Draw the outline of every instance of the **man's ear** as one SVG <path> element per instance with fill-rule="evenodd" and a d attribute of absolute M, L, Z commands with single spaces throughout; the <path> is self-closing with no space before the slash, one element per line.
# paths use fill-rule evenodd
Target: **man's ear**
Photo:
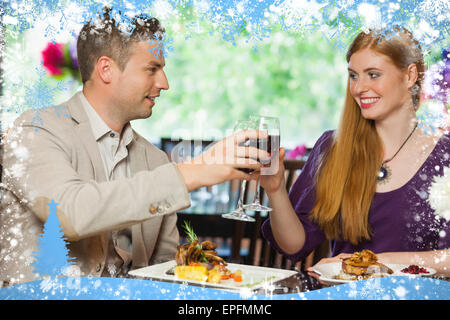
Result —
<path fill-rule="evenodd" d="M 406 77 L 407 75 L 407 85 L 408 89 L 411 89 L 414 85 L 416 82 L 418 78 L 418 72 L 416 64 L 410 64 L 407 68 L 407 72 Z"/>
<path fill-rule="evenodd" d="M 114 63 L 112 59 L 106 56 L 102 56 L 97 60 L 96 67 L 96 71 L 100 79 L 105 83 L 109 83 L 112 81 L 113 77 L 113 65 Z"/>

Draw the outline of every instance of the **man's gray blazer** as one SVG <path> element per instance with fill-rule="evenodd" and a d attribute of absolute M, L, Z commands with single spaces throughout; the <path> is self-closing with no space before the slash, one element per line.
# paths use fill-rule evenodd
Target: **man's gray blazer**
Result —
<path fill-rule="evenodd" d="M 0 280 L 5 280 L 12 284 L 36 279 L 30 264 L 33 260 L 32 254 L 37 248 L 37 241 L 49 212 L 48 203 L 52 200 L 58 203 L 57 214 L 65 236 L 69 242 L 70 256 L 74 257 L 83 274 L 100 276 L 105 266 L 110 231 L 132 227 L 132 267 L 140 267 L 174 258 L 179 238 L 176 222 L 176 212 L 190 205 L 187 188 L 176 165 L 169 162 L 166 154 L 134 132 L 134 139 L 128 146 L 131 178 L 107 182 L 103 162 L 86 114 L 81 104 L 79 92 L 60 106 L 25 112 L 16 120 L 5 141 L 0 210 Z"/>

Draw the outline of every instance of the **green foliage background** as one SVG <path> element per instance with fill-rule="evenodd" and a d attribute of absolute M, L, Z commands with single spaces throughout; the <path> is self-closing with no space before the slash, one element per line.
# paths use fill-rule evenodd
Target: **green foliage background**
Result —
<path fill-rule="evenodd" d="M 166 71 L 169 81 L 170 89 L 162 94 L 153 110 L 152 116 L 148 119 L 135 121 L 135 127 L 147 137 L 163 137 L 219 138 L 230 132 L 235 121 L 256 114 L 275 116 L 280 117 L 282 144 L 291 147 L 304 143 L 312 144 L 323 131 L 336 126 L 343 101 L 347 74 L 344 53 L 340 52 L 318 32 L 305 36 L 275 29 L 270 36 L 254 47 L 246 41 L 245 35 L 238 39 L 235 45 L 222 39 L 220 34 L 209 34 L 197 35 L 186 40 L 183 31 L 170 34 L 173 39 L 173 51 L 169 52 L 166 61 Z"/>
<path fill-rule="evenodd" d="M 332 41 L 318 29 L 314 31 L 296 30 L 297 31 L 281 30 L 280 25 L 270 26 L 271 34 L 260 41 L 251 42 L 244 29 L 233 41 L 225 41 L 223 30 L 206 21 L 202 21 L 188 12 L 182 15 L 161 19 L 170 40 L 165 70 L 169 80 L 170 89 L 160 95 L 150 118 L 132 122 L 135 129 L 152 142 L 158 143 L 161 137 L 182 138 L 219 139 L 231 133 L 234 121 L 258 114 L 280 117 L 281 127 L 281 144 L 289 149 L 303 143 L 311 146 L 325 130 L 336 128 L 343 103 L 347 78 L 345 50 L 337 47 L 335 40 L 341 40 L 346 48 L 351 40 L 341 37 Z M 17 113 L 33 107 L 33 100 L 27 97 L 25 87 L 37 82 L 35 69 L 40 63 L 40 51 L 48 40 L 36 45 L 35 34 L 26 32 L 15 37 L 8 36 L 6 43 L 2 104 L 2 110 L 13 110 Z M 57 86 L 67 88 L 58 91 L 53 100 L 55 104 L 64 101 L 79 87 L 68 78 L 61 83 L 50 77 L 43 80 L 48 88 Z M 427 65 L 440 60 L 441 47 L 426 54 Z M 330 20 L 328 27 L 334 23 Z"/>

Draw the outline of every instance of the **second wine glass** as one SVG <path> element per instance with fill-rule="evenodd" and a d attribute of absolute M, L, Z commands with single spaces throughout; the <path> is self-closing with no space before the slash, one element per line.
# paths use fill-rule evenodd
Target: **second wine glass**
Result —
<path fill-rule="evenodd" d="M 258 139 L 256 147 L 259 149 L 266 151 L 271 155 L 270 161 L 264 162 L 264 166 L 261 171 L 261 174 L 273 174 L 277 171 L 278 161 L 278 155 L 280 144 L 280 128 L 279 119 L 275 117 L 259 116 L 250 116 L 250 123 L 252 128 L 266 133 L 268 137 Z M 262 205 L 260 198 L 260 183 L 259 178 L 257 179 L 255 194 L 253 203 L 244 206 L 244 209 L 249 210 L 264 212 L 272 211 L 272 208 Z"/>
<path fill-rule="evenodd" d="M 250 222 L 254 222 L 255 220 L 254 218 L 246 214 L 243 205 L 244 195 L 247 182 L 246 180 L 242 180 L 241 182 L 239 198 L 237 206 L 234 211 L 230 213 L 222 214 L 222 217 L 225 218 L 238 220 Z M 252 127 L 249 120 L 238 120 L 233 128 L 235 133 L 246 130 Z M 250 170 L 244 168 L 240 170 L 250 173 Z"/>

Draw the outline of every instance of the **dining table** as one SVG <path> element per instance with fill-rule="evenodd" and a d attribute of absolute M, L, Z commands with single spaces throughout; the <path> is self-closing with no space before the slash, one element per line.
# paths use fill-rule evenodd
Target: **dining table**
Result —
<path fill-rule="evenodd" d="M 320 282 L 305 271 L 296 270 L 298 271 L 291 271 L 292 275 L 284 277 L 283 279 L 275 281 L 269 281 L 255 289 L 247 290 L 253 295 L 258 295 L 262 296 L 267 294 L 270 290 L 271 295 L 287 294 L 307 292 L 329 287 L 328 285 Z M 222 290 L 220 287 L 216 287 L 211 283 L 199 283 L 195 281 L 184 281 L 183 279 L 173 280 L 156 279 L 149 277 L 137 276 L 129 275 L 128 277 L 132 279 L 137 279 L 153 281 L 173 282 L 192 286 Z M 275 274 L 277 271 L 286 272 L 288 271 L 284 270 L 273 268 L 263 268 L 268 275 L 272 269 Z M 241 266 L 245 267 L 257 269 L 261 267 L 253 266 Z M 227 289 L 223 290 L 239 292 L 240 289 L 233 290 Z"/>
<path fill-rule="evenodd" d="M 129 276 L 112 278 L 104 277 L 64 277 L 46 278 L 6 287 L 0 289 L 0 300 L 143 300 L 166 301 L 194 301 L 205 304 L 209 301 L 232 301 L 251 302 L 274 300 L 436 300 L 450 300 L 450 281 L 431 277 L 411 276 L 397 276 L 369 279 L 328 286 L 320 284 L 317 280 L 301 271 L 286 278 L 261 287 L 256 290 L 226 290 L 212 287 L 207 284 L 194 284 L 184 281 L 164 281 L 156 279 Z"/>

